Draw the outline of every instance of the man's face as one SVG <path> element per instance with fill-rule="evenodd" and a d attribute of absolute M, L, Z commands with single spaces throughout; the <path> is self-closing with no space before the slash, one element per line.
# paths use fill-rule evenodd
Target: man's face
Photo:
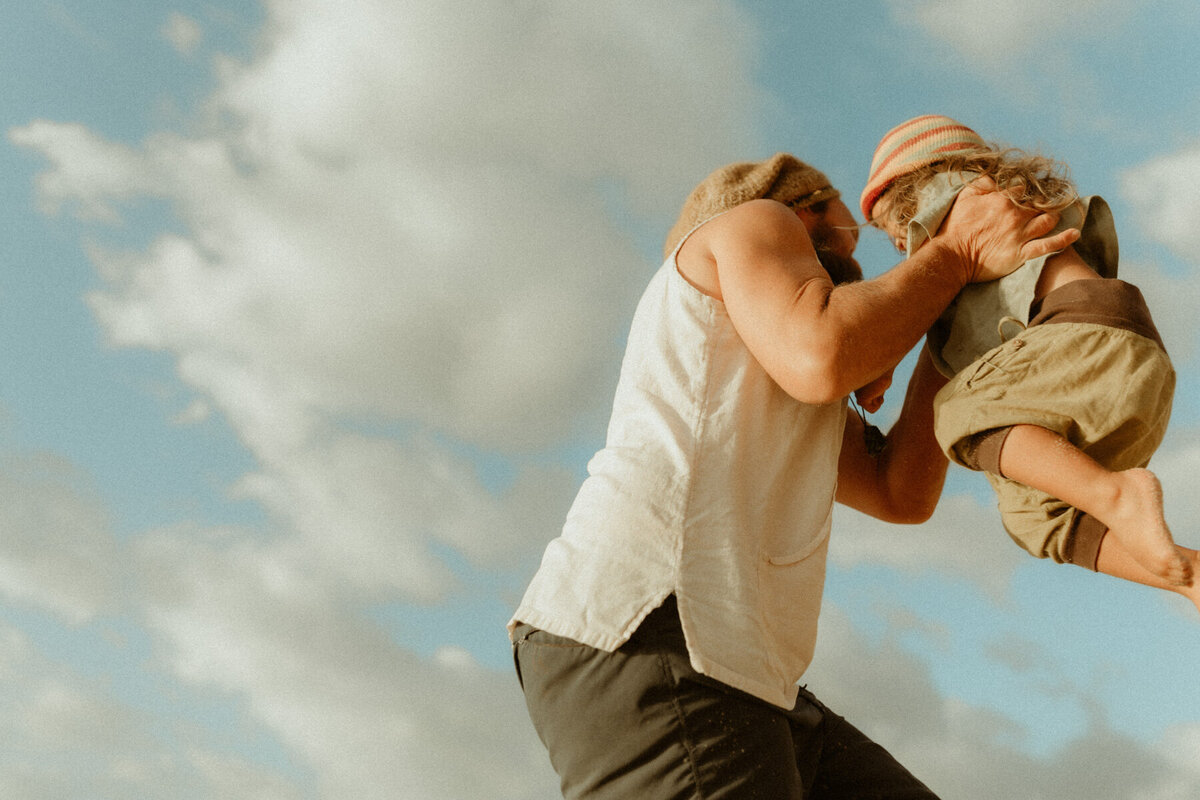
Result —
<path fill-rule="evenodd" d="M 806 226 L 820 262 L 829 274 L 835 285 L 863 279 L 861 267 L 852 256 L 857 244 L 859 228 L 850 211 L 838 197 L 827 202 L 824 213 L 817 214 L 807 209 L 800 209 L 797 213 Z"/>

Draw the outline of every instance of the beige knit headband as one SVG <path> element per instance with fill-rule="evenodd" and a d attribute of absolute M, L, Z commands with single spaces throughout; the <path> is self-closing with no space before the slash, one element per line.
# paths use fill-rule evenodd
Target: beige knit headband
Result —
<path fill-rule="evenodd" d="M 683 237 L 704 221 L 748 201 L 762 198 L 773 199 L 795 208 L 803 208 L 840 196 L 839 191 L 831 187 L 828 179 L 824 174 L 787 153 L 778 153 L 766 161 L 734 163 L 718 169 L 712 173 L 694 189 L 685 202 L 678 219 L 666 238 L 664 245 L 664 258 L 670 255 Z"/>

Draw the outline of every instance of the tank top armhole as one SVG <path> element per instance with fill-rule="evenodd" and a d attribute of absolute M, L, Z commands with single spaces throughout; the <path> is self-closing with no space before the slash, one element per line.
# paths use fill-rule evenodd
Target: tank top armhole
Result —
<path fill-rule="evenodd" d="M 727 212 L 723 211 L 698 223 L 682 237 L 666 260 L 674 279 L 678 280 L 682 285 L 688 288 L 684 291 L 689 291 L 702 298 L 714 307 L 724 310 L 724 304 L 721 299 L 705 291 L 680 271 L 677 261 L 677 256 L 683 246 L 698 229 Z"/>

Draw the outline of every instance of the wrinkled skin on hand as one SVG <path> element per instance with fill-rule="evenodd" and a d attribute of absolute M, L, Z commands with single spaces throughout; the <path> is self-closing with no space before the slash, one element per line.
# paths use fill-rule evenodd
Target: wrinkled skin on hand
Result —
<path fill-rule="evenodd" d="M 1058 224 L 1059 214 L 1051 212 L 1039 212 L 1021 208 L 989 178 L 980 178 L 962 190 L 936 236 L 960 254 L 967 272 L 966 280 L 971 283 L 997 279 L 1013 271 L 1025 261 L 1062 250 L 1078 239 L 1079 231 L 1070 229 L 1051 236 L 1045 236 Z"/>

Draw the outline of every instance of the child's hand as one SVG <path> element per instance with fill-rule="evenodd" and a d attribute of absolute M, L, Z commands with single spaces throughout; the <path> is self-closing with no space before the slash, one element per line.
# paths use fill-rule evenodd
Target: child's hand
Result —
<path fill-rule="evenodd" d="M 855 399 L 866 412 L 873 413 L 883 405 L 885 393 L 892 383 L 893 370 L 889 369 L 887 372 L 854 392 Z"/>

